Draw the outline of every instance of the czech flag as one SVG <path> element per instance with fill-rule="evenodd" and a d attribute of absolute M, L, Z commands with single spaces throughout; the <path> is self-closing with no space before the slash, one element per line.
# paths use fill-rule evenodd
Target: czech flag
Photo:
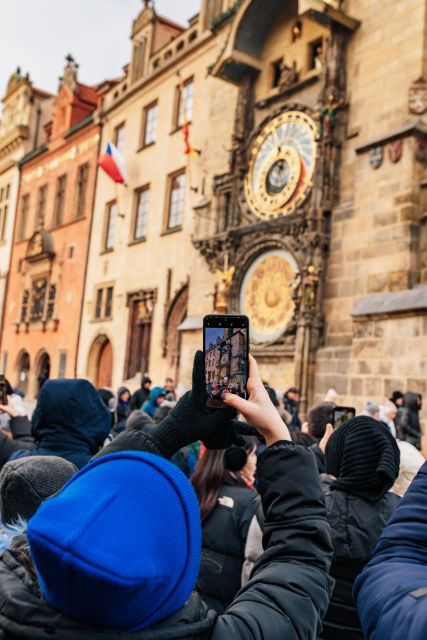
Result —
<path fill-rule="evenodd" d="M 98 164 L 104 171 L 114 182 L 126 185 L 128 181 L 128 177 L 124 157 L 117 147 L 112 142 L 107 142 L 105 153 L 101 154 L 98 160 Z"/>

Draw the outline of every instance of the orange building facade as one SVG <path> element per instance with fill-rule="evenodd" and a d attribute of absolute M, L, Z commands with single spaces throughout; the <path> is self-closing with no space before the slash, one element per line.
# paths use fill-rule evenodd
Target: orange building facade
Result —
<path fill-rule="evenodd" d="M 69 55 L 54 105 L 52 121 L 45 126 L 46 142 L 23 158 L 20 164 L 21 174 L 9 275 L 4 308 L 1 350 L 6 375 L 13 385 L 19 387 L 30 398 L 37 396 L 40 386 L 47 377 L 74 377 L 80 330 L 84 283 L 91 226 L 92 209 L 100 135 L 96 115 L 100 92 L 77 81 L 77 65 Z"/>

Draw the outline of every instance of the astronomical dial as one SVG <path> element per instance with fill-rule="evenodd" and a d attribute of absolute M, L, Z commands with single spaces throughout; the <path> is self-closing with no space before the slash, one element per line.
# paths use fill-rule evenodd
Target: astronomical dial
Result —
<path fill-rule="evenodd" d="M 256 139 L 251 150 L 250 167 L 245 180 L 245 192 L 248 204 L 255 215 L 261 218 L 266 219 L 291 213 L 305 198 L 310 188 L 316 160 L 316 140 L 318 133 L 316 124 L 307 114 L 296 111 L 289 111 L 281 114 L 268 123 Z"/>

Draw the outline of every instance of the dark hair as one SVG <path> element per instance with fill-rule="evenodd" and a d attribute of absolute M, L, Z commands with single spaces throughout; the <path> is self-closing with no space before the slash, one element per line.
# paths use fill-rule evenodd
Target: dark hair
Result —
<path fill-rule="evenodd" d="M 311 435 L 307 433 L 303 432 L 299 430 L 297 430 L 291 433 L 292 442 L 295 444 L 300 445 L 306 448 L 310 448 L 313 444 L 317 444 L 317 440 Z"/>
<path fill-rule="evenodd" d="M 332 422 L 333 412 L 335 406 L 333 403 L 325 402 L 320 402 L 312 407 L 308 413 L 307 418 L 309 435 L 311 435 L 319 441 L 323 438 L 328 423 Z"/>
<path fill-rule="evenodd" d="M 224 460 L 226 449 L 220 450 L 207 450 L 199 460 L 191 480 L 193 486 L 199 501 L 201 515 L 202 521 L 206 520 L 216 505 L 219 495 L 221 485 L 242 487 L 246 487 L 245 483 L 241 477 L 234 474 L 226 468 Z M 245 443 L 242 448 L 249 454 L 256 447 L 257 443 L 256 438 L 250 437 L 244 437 Z"/>
<path fill-rule="evenodd" d="M 114 399 L 114 395 L 109 389 L 103 388 L 99 388 L 97 391 L 103 403 L 109 408 L 109 402 L 113 397 Z"/>

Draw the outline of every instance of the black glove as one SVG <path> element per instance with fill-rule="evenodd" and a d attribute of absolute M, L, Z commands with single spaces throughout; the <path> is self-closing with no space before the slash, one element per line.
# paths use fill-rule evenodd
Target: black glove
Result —
<path fill-rule="evenodd" d="M 242 436 L 253 436 L 260 437 L 260 435 L 256 428 L 248 424 L 236 420 L 232 420 L 227 424 L 226 428 L 221 428 L 217 429 L 209 436 L 203 438 L 203 443 L 207 449 L 226 449 L 232 445 L 241 446 L 244 444 L 244 440 Z"/>
<path fill-rule="evenodd" d="M 234 433 L 233 427 L 230 422 L 236 415 L 236 411 L 230 407 L 219 409 L 211 409 L 206 405 L 207 395 L 205 382 L 204 355 L 202 351 L 197 351 L 194 357 L 192 390 L 186 393 L 170 412 L 166 418 L 150 431 L 150 439 L 156 442 L 159 449 L 165 457 L 169 457 L 179 449 L 201 439 L 209 447 L 207 443 L 211 439 L 216 442 L 221 441 L 220 446 L 216 444 L 213 448 L 224 448 L 222 441 L 231 437 L 229 432 Z"/>

